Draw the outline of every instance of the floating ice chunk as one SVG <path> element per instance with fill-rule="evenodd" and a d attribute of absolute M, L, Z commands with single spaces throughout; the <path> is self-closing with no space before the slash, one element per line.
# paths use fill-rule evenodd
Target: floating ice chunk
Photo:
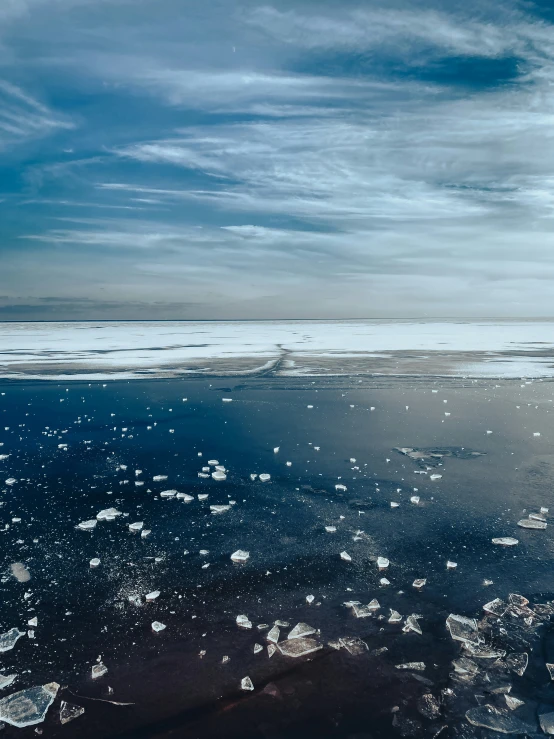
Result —
<path fill-rule="evenodd" d="M 213 460 L 208 460 L 208 465 L 214 466 L 219 465 L 219 461 L 215 459 L 211 459 Z"/>
<path fill-rule="evenodd" d="M 250 475 L 250 479 L 253 481 L 255 481 L 257 478 L 259 476 L 255 473 L 251 473 Z"/>
<path fill-rule="evenodd" d="M 123 514 L 114 507 L 102 510 L 98 513 L 96 517 L 98 521 L 104 520 L 107 521 L 112 521 Z"/>
<path fill-rule="evenodd" d="M 523 734 L 527 735 L 535 733 L 536 726 L 526 723 L 512 714 L 488 704 L 475 707 L 468 710 L 465 715 L 470 724 L 504 734 Z"/>
<path fill-rule="evenodd" d="M 88 520 L 80 522 L 75 528 L 82 530 L 91 530 L 95 528 L 97 524 L 97 520 L 95 519 L 91 519 L 93 520 Z"/>
<path fill-rule="evenodd" d="M 366 643 L 358 637 L 341 637 L 339 640 L 340 645 L 346 649 L 352 656 L 357 656 L 363 653 L 369 649 Z"/>
<path fill-rule="evenodd" d="M 496 545 L 507 546 L 514 546 L 518 544 L 518 540 L 512 537 L 500 537 L 492 539 L 492 543 Z"/>
<path fill-rule="evenodd" d="M 192 495 L 185 493 L 177 493 L 176 497 L 177 499 L 181 499 L 185 502 L 191 502 L 195 499 Z"/>
<path fill-rule="evenodd" d="M 541 435 L 541 433 L 539 432 L 534 432 L 533 435 L 535 437 L 540 437 Z"/>
<path fill-rule="evenodd" d="M 254 645 L 253 650 L 254 654 L 256 654 L 263 650 L 263 646 L 257 643 L 255 644 Z"/>
<path fill-rule="evenodd" d="M 244 691 L 252 691 L 254 690 L 254 686 L 250 677 L 246 676 L 241 681 L 241 689 Z"/>
<path fill-rule="evenodd" d="M 312 635 L 316 633 L 316 629 L 303 622 L 299 622 L 289 633 L 287 637 L 288 640 L 306 637 Z"/>
<path fill-rule="evenodd" d="M 160 590 L 156 590 L 146 594 L 145 599 L 148 602 L 152 602 L 158 598 L 160 594 Z"/>
<path fill-rule="evenodd" d="M 313 409 L 314 406 L 312 405 L 307 405 L 308 410 L 309 409 Z"/>
<path fill-rule="evenodd" d="M 98 558 L 92 558 L 89 563 L 89 565 L 91 568 L 95 568 L 99 566 L 101 562 L 102 561 Z"/>
<path fill-rule="evenodd" d="M 335 485 L 335 489 L 338 491 L 342 491 L 343 492 L 347 491 L 347 487 L 344 485 L 339 483 Z"/>
<path fill-rule="evenodd" d="M 273 451 L 274 453 L 278 453 L 280 449 L 280 447 L 278 446 L 276 447 L 274 447 Z"/>
<path fill-rule="evenodd" d="M 298 638 L 288 639 L 281 642 L 277 645 L 280 652 L 285 656 L 296 658 L 307 655 L 322 649 L 322 646 L 314 639 L 299 637 Z"/>
<path fill-rule="evenodd" d="M 509 655 L 506 659 L 506 663 L 510 670 L 512 670 L 516 674 L 521 677 L 525 672 L 527 668 L 529 659 L 527 653 L 523 652 L 521 653 L 513 653 Z"/>
<path fill-rule="evenodd" d="M 5 688 L 12 684 L 17 677 L 17 674 L 6 675 L 0 674 L 0 690 Z"/>
<path fill-rule="evenodd" d="M 311 604 L 315 600 L 315 596 L 310 594 L 306 596 L 306 601 L 310 606 Z"/>
<path fill-rule="evenodd" d="M 209 496 L 209 494 L 198 494 L 198 500 L 201 501 L 206 500 Z"/>
<path fill-rule="evenodd" d="M 379 570 L 383 570 L 388 568 L 390 564 L 390 560 L 384 557 L 380 556 L 377 559 L 377 563 Z"/>
<path fill-rule="evenodd" d="M 77 718 L 85 713 L 85 708 L 74 704 L 71 704 L 65 701 L 61 701 L 59 716 L 61 725 L 68 723 L 73 720 Z"/>
<path fill-rule="evenodd" d="M 169 489 L 160 492 L 160 497 L 167 498 L 172 498 L 176 496 L 177 494 L 177 490 L 173 489 Z"/>
<path fill-rule="evenodd" d="M 228 503 L 227 505 L 210 505 L 210 510 L 212 514 L 220 514 L 229 511 L 231 507 Z"/>
<path fill-rule="evenodd" d="M 249 552 L 242 550 L 236 550 L 231 556 L 231 561 L 238 563 L 243 563 L 247 561 L 250 557 Z"/>
<path fill-rule="evenodd" d="M 400 613 L 398 611 L 391 609 L 390 611 L 390 615 L 388 621 L 388 623 L 398 623 L 402 621 L 402 617 Z"/>
<path fill-rule="evenodd" d="M 48 710 L 55 698 L 60 687 L 58 683 L 53 682 L 45 685 L 34 687 L 14 693 L 0 700 L 0 720 L 19 728 L 35 725 L 44 721 Z"/>
<path fill-rule="evenodd" d="M 340 553 L 340 555 L 341 559 L 345 561 L 351 561 L 352 559 L 350 555 L 345 551 L 344 551 Z"/>
<path fill-rule="evenodd" d="M 285 465 L 289 467 L 292 466 L 292 462 L 290 461 L 286 461 Z"/>
<path fill-rule="evenodd" d="M 370 610 L 368 606 L 356 603 L 352 603 L 351 605 L 354 615 L 358 618 L 364 618 L 368 617 L 372 615 L 372 611 Z"/>
<path fill-rule="evenodd" d="M 431 480 L 437 480 L 442 478 L 442 475 L 437 473 L 434 473 L 429 476 L 430 481 Z"/>
<path fill-rule="evenodd" d="M 277 644 L 279 640 L 280 635 L 280 631 L 279 627 L 275 625 L 271 629 L 267 634 L 266 639 L 270 642 Z"/>
<path fill-rule="evenodd" d="M 15 478 L 11 477 L 5 480 L 5 484 L 9 486 L 13 486 L 17 481 Z"/>
<path fill-rule="evenodd" d="M 236 618 L 236 622 L 239 627 L 247 629 L 251 629 L 252 627 L 252 623 L 246 615 L 238 615 Z"/>
<path fill-rule="evenodd" d="M 223 481 L 227 479 L 227 477 L 226 473 L 219 470 L 215 470 L 211 475 L 214 480 L 219 481 Z"/>
<path fill-rule="evenodd" d="M 0 461 L 4 461 L 8 459 L 10 455 L 8 454 L 0 454 Z"/>
<path fill-rule="evenodd" d="M 38 617 L 34 617 L 28 620 L 27 624 L 30 626 L 34 627 L 38 626 Z"/>
<path fill-rule="evenodd" d="M 403 663 L 395 665 L 396 669 L 406 670 L 425 671 L 426 667 L 425 663 L 421 662 L 409 662 L 407 663 Z"/>
<path fill-rule="evenodd" d="M 264 482 L 269 481 L 271 477 L 270 474 L 266 473 L 263 473 L 259 475 L 259 477 L 260 481 Z"/>
<path fill-rule="evenodd" d="M 231 398 L 222 398 L 222 401 L 225 402 L 231 402 L 234 400 Z"/>
<path fill-rule="evenodd" d="M 420 496 L 411 496 L 410 498 L 410 502 L 415 505 L 419 504 L 420 500 Z"/>
<path fill-rule="evenodd" d="M 154 475 L 152 480 L 157 482 L 160 481 L 164 481 L 168 479 L 168 476 L 159 474 L 160 475 Z"/>
<path fill-rule="evenodd" d="M 392 508 L 396 508 L 400 507 L 400 504 L 398 502 L 392 501 L 390 503 L 390 507 Z"/>
<path fill-rule="evenodd" d="M 500 599 L 497 598 L 483 605 L 483 610 L 496 616 L 501 617 L 506 613 L 508 607 L 506 603 Z"/>
<path fill-rule="evenodd" d="M 98 679 L 105 675 L 108 671 L 108 668 L 100 661 L 92 667 L 91 673 L 92 679 Z"/>
<path fill-rule="evenodd" d="M 147 529 L 143 529 L 141 532 L 141 538 L 145 538 L 149 536 L 151 532 L 151 530 Z"/>
<path fill-rule="evenodd" d="M 418 578 L 413 581 L 412 586 L 416 589 L 420 589 L 424 587 L 427 581 L 425 578 Z"/>
<path fill-rule="evenodd" d="M 480 644 L 484 639 L 478 634 L 477 620 L 454 614 L 450 614 L 446 620 L 446 624 L 452 639 L 466 643 Z"/>
<path fill-rule="evenodd" d="M 517 525 L 523 528 L 529 529 L 542 530 L 547 529 L 547 523 L 544 521 L 528 518 L 526 519 L 522 519 L 517 522 Z"/>
<path fill-rule="evenodd" d="M 226 664 L 230 661 L 230 657 L 226 655 L 222 657 L 222 664 Z"/>
<path fill-rule="evenodd" d="M 31 576 L 29 571 L 22 563 L 18 562 L 10 565 L 11 572 L 14 577 L 20 582 L 26 582 L 30 580 Z"/>
<path fill-rule="evenodd" d="M 328 533 L 335 533 L 337 529 L 336 528 L 335 526 L 325 526 L 325 531 Z"/>
<path fill-rule="evenodd" d="M 144 522 L 140 521 L 129 524 L 129 530 L 132 532 L 137 532 L 142 530 L 144 525 Z"/>
<path fill-rule="evenodd" d="M 376 611 L 380 609 L 381 607 L 379 601 L 376 599 L 372 599 L 369 603 L 367 608 L 371 611 Z"/>
<path fill-rule="evenodd" d="M 20 632 L 17 628 L 13 628 L 6 632 L 0 635 L 0 652 L 5 652 L 10 650 L 14 647 L 20 637 L 21 638 L 24 634 L 24 632 Z"/>
<path fill-rule="evenodd" d="M 414 613 L 406 618 L 405 624 L 403 628 L 403 632 L 407 633 L 413 631 L 421 635 L 422 631 L 417 618 L 418 618 Z"/>
<path fill-rule="evenodd" d="M 203 478 L 205 479 L 210 477 L 210 475 L 206 473 L 202 472 L 198 472 L 198 476 L 199 478 Z"/>
<path fill-rule="evenodd" d="M 151 625 L 152 630 L 156 633 L 158 633 L 166 629 L 166 625 L 158 621 L 154 621 Z"/>
<path fill-rule="evenodd" d="M 446 564 L 447 569 L 456 569 L 457 567 L 457 563 L 452 561 L 448 560 Z"/>
<path fill-rule="evenodd" d="M 528 517 L 533 520 L 542 521 L 546 521 L 546 516 L 542 513 L 530 513 Z"/>

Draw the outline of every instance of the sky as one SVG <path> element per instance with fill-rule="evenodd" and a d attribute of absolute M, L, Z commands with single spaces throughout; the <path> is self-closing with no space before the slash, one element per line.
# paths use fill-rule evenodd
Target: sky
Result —
<path fill-rule="evenodd" d="M 283 0 L 273 3 L 227 0 L 1 0 L 0 5 L 0 320 L 211 319 L 455 317 L 554 317 L 554 4 L 550 1 L 460 1 Z"/>

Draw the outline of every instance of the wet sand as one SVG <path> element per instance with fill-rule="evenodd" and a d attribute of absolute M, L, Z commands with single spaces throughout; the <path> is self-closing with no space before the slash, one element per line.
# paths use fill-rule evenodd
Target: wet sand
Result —
<path fill-rule="evenodd" d="M 2 673 L 18 673 L 18 680 L 2 694 L 55 680 L 63 686 L 58 697 L 86 708 L 85 714 L 66 726 L 59 726 L 57 700 L 41 727 L 45 736 L 116 737 L 400 737 L 407 727 L 392 726 L 393 712 L 420 722 L 414 737 L 446 724 L 450 733 L 462 720 L 453 706 L 442 706 L 440 719 L 428 720 L 416 708 L 424 692 L 438 694 L 450 685 L 451 662 L 459 652 L 444 626 L 450 612 L 481 618 L 483 603 L 518 592 L 541 604 L 554 597 L 553 545 L 550 527 L 543 531 L 521 529 L 516 521 L 550 503 L 554 478 L 552 382 L 492 380 L 261 378 L 218 380 L 203 379 L 69 384 L 3 381 L 0 386 L 1 441 L 0 479 L 16 478 L 13 485 L 2 484 L 2 545 L 3 632 L 38 616 L 34 639 L 23 637 L 2 658 Z M 318 630 L 322 650 L 301 659 L 267 655 L 267 632 L 255 628 L 279 619 L 291 625 L 304 621 Z M 554 702 L 544 664 L 551 643 L 546 625 L 536 638 L 536 664 L 513 688 L 528 701 Z M 394 447 L 471 449 L 484 454 L 474 458 L 445 457 L 428 471 Z M 387 620 L 391 609 L 420 616 L 421 636 Z M 98 523 L 92 532 L 74 528 L 112 505 L 128 516 Z M 344 636 L 363 638 L 368 650 L 356 656 L 328 645 Z M 225 481 L 198 478 L 198 471 L 214 458 L 229 470 Z M 367 603 L 375 597 L 381 606 L 372 617 L 357 620 L 345 601 Z M 161 590 L 155 602 L 134 606 L 127 596 Z M 32 578 L 21 583 L 9 573 L 14 562 L 24 563 Z M 194 495 L 192 503 L 159 497 L 168 488 Z M 101 654 L 108 675 L 93 682 L 89 671 Z M 396 664 L 424 660 L 426 670 L 419 674 L 394 668 Z M 140 520 L 152 533 L 145 538 L 129 533 L 128 524 Z M 511 548 L 494 546 L 492 537 L 515 536 L 520 544 Z M 244 565 L 231 563 L 230 554 L 238 549 L 251 552 Z M 236 501 L 229 511 L 214 516 L 208 506 Z M 254 629 L 239 629 L 234 619 L 246 613 Z M 254 681 L 253 693 L 240 691 L 240 680 L 247 675 Z M 251 481 L 250 473 L 270 473 L 270 482 Z M 378 572 L 377 556 L 391 560 L 387 572 Z M 116 706 L 87 698 L 132 702 L 133 706 Z M 156 635 L 150 627 L 155 619 L 168 627 Z M 420 592 L 411 586 L 416 577 L 428 580 Z M 6 727 L 6 737 L 20 735 L 22 730 Z M 98 568 L 88 566 L 93 556 L 102 560 Z M 255 642 L 265 648 L 254 655 Z"/>

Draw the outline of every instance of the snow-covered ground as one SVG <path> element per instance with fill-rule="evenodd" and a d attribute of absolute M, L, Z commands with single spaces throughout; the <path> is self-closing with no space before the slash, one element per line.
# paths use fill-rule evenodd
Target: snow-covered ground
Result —
<path fill-rule="evenodd" d="M 383 374 L 438 374 L 501 377 L 529 377 L 554 376 L 554 321 L 399 321 L 359 320 L 355 321 L 112 322 L 0 323 L 0 376 L 6 378 L 91 379 L 177 376 L 191 374 L 251 374 L 274 369 L 281 375 L 321 375 L 358 373 Z"/>

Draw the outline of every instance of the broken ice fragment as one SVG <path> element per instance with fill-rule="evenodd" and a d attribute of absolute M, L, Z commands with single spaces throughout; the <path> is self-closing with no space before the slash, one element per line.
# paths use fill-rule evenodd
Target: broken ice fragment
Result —
<path fill-rule="evenodd" d="M 446 564 L 447 569 L 456 569 L 457 567 L 457 563 L 452 561 L 448 560 Z"/>
<path fill-rule="evenodd" d="M 554 664 L 550 663 L 546 663 L 545 665 L 549 673 L 550 677 L 550 679 L 554 681 Z"/>
<path fill-rule="evenodd" d="M 167 498 L 172 498 L 176 496 L 177 494 L 177 490 L 172 489 L 168 489 L 160 492 L 160 497 Z"/>
<path fill-rule="evenodd" d="M 477 620 L 454 614 L 450 614 L 446 620 L 446 624 L 449 630 L 452 639 L 467 643 L 467 642 L 477 644 L 482 642 L 482 637 L 479 635 L 476 621 Z"/>
<path fill-rule="evenodd" d="M 497 597 L 496 599 L 487 603 L 483 606 L 483 610 L 496 616 L 501 617 L 506 613 L 508 607 L 506 603 Z"/>
<path fill-rule="evenodd" d="M 280 448 L 278 445 L 277 447 L 273 447 L 275 448 L 273 449 L 274 453 L 278 453 L 280 449 Z"/>
<path fill-rule="evenodd" d="M 59 717 L 60 717 L 60 722 L 62 725 L 67 723 L 75 719 L 84 714 L 85 710 L 83 707 L 68 703 L 65 701 L 61 701 Z"/>
<path fill-rule="evenodd" d="M 390 623 L 398 623 L 402 621 L 402 617 L 400 613 L 395 610 L 391 609 L 390 615 L 388 621 Z"/>
<path fill-rule="evenodd" d="M 91 568 L 95 568 L 99 566 L 101 562 L 102 561 L 98 558 L 92 558 L 89 563 L 89 565 Z"/>
<path fill-rule="evenodd" d="M 335 526 L 325 526 L 325 531 L 328 533 L 333 533 L 337 530 Z"/>
<path fill-rule="evenodd" d="M 231 560 L 236 563 L 243 563 L 247 561 L 250 557 L 249 552 L 242 550 L 236 550 L 231 556 Z"/>
<path fill-rule="evenodd" d="M 95 519 L 91 519 L 93 520 L 87 520 L 79 523 L 76 527 L 77 528 L 83 530 L 91 530 L 95 528 L 97 524 L 97 520 Z"/>
<path fill-rule="evenodd" d="M 352 558 L 351 557 L 346 551 L 344 551 L 340 553 L 340 555 L 341 559 L 345 561 L 351 561 Z"/>
<path fill-rule="evenodd" d="M 246 676 L 241 681 L 241 689 L 244 691 L 252 691 L 254 690 L 254 686 L 250 677 Z"/>
<path fill-rule="evenodd" d="M 54 700 L 60 687 L 58 683 L 53 682 L 45 685 L 34 687 L 14 693 L 0 700 L 0 719 L 13 726 L 21 728 L 38 724 L 45 720 L 47 711 Z"/>
<path fill-rule="evenodd" d="M 263 646 L 257 643 L 255 644 L 254 645 L 253 650 L 254 654 L 256 654 L 263 650 Z"/>
<path fill-rule="evenodd" d="M 154 621 L 151 625 L 152 630 L 156 633 L 163 631 L 166 627 L 166 625 L 158 621 Z"/>
<path fill-rule="evenodd" d="M 153 477 L 153 481 L 163 481 L 168 479 L 168 477 L 167 475 L 163 475 L 159 474 L 161 475 L 154 475 Z"/>
<path fill-rule="evenodd" d="M 104 675 L 108 672 L 108 668 L 100 661 L 99 663 L 93 666 L 91 671 L 92 675 L 92 679 L 98 679 Z"/>
<path fill-rule="evenodd" d="M 342 647 L 343 647 L 353 656 L 357 656 L 368 650 L 367 644 L 362 640 L 358 637 L 341 637 L 339 641 Z"/>
<path fill-rule="evenodd" d="M 236 622 L 238 626 L 242 628 L 251 629 L 252 627 L 252 623 L 246 615 L 240 615 L 236 617 Z"/>
<path fill-rule="evenodd" d="M 149 536 L 151 532 L 151 530 L 147 529 L 143 529 L 141 532 L 141 538 L 145 538 Z"/>
<path fill-rule="evenodd" d="M 219 481 L 223 481 L 227 479 L 227 475 L 223 472 L 219 470 L 215 470 L 211 475 L 214 480 Z"/>
<path fill-rule="evenodd" d="M 304 637 L 312 635 L 316 633 L 316 629 L 303 622 L 300 622 L 290 631 L 287 637 L 288 640 Z"/>
<path fill-rule="evenodd" d="M 298 638 L 288 639 L 281 642 L 277 645 L 281 653 L 285 656 L 293 657 L 295 658 L 310 654 L 321 649 L 322 647 L 316 640 L 308 638 L 300 637 Z"/>
<path fill-rule="evenodd" d="M 0 652 L 4 652 L 13 649 L 13 648 L 20 637 L 24 635 L 24 632 L 20 632 L 17 628 L 14 627 L 7 632 L 0 634 Z"/>
<path fill-rule="evenodd" d="M 277 650 L 277 646 L 275 644 L 271 643 L 267 646 L 268 658 L 270 658 L 274 655 Z"/>
<path fill-rule="evenodd" d="M 412 584 L 413 588 L 420 589 L 425 586 L 426 582 L 427 582 L 425 578 L 421 579 L 415 579 Z"/>
<path fill-rule="evenodd" d="M 138 522 L 136 522 L 129 524 L 129 530 L 132 532 L 137 532 L 142 530 L 144 525 L 142 521 Z"/>
<path fill-rule="evenodd" d="M 6 675 L 0 674 L 0 690 L 5 688 L 12 684 L 17 677 L 17 674 Z"/>
<path fill-rule="evenodd" d="M 181 499 L 185 502 L 191 502 L 195 499 L 194 498 L 193 496 L 186 493 L 177 493 L 176 497 L 177 499 Z"/>
<path fill-rule="evenodd" d="M 523 676 L 528 665 L 528 654 L 524 652 L 522 653 L 513 653 L 509 655 L 506 659 L 506 664 L 513 672 L 519 676 Z"/>
<path fill-rule="evenodd" d="M 379 570 L 383 570 L 388 568 L 390 563 L 388 559 L 384 557 L 379 556 L 377 559 L 377 563 Z"/>
<path fill-rule="evenodd" d="M 123 514 L 114 507 L 102 510 L 96 516 L 97 520 L 113 521 L 117 517 Z"/>
<path fill-rule="evenodd" d="M 280 634 L 280 630 L 278 626 L 273 626 L 269 632 L 267 633 L 266 637 L 268 641 L 276 644 L 278 643 Z"/>
<path fill-rule="evenodd" d="M 396 669 L 407 670 L 424 671 L 426 667 L 424 662 L 409 662 L 395 665 Z"/>
<path fill-rule="evenodd" d="M 145 596 L 145 600 L 148 602 L 152 602 L 158 598 L 160 594 L 160 590 L 156 590 L 149 593 Z"/>
<path fill-rule="evenodd" d="M 417 619 L 416 615 L 412 614 L 406 618 L 405 624 L 403 628 L 403 632 L 407 633 L 411 631 L 422 635 L 422 631 Z"/>
<path fill-rule="evenodd" d="M 270 480 L 271 475 L 267 473 L 263 473 L 259 475 L 259 477 L 260 481 L 265 482 Z"/>
<path fill-rule="evenodd" d="M 542 530 L 547 529 L 547 524 L 545 521 L 541 521 L 534 519 L 529 518 L 525 519 L 522 519 L 517 522 L 517 525 L 523 528 L 529 529 Z"/>
<path fill-rule="evenodd" d="M 315 600 L 315 596 L 311 595 L 307 595 L 306 597 L 306 601 L 310 606 L 311 604 Z"/>
<path fill-rule="evenodd" d="M 347 491 L 347 487 L 345 485 L 341 484 L 336 484 L 335 486 L 335 490 L 344 492 Z"/>
<path fill-rule="evenodd" d="M 518 544 L 518 540 L 512 537 L 500 537 L 492 539 L 492 543 L 496 545 L 507 546 L 514 546 Z"/>
<path fill-rule="evenodd" d="M 228 505 L 210 505 L 210 509 L 211 513 L 216 515 L 229 511 L 231 507 L 230 504 L 226 504 Z"/>
<path fill-rule="evenodd" d="M 410 502 L 416 505 L 419 504 L 420 500 L 420 496 L 411 496 L 410 498 Z"/>
<path fill-rule="evenodd" d="M 531 734 L 535 733 L 535 727 L 524 722 L 520 719 L 505 711 L 498 709 L 491 705 L 484 705 L 469 709 L 465 714 L 468 721 L 473 725 L 501 733 L 508 734 Z"/>

